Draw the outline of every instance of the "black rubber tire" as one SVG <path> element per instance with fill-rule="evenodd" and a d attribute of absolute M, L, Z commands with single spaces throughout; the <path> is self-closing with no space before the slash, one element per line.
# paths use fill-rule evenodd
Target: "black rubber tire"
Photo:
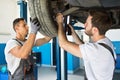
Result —
<path fill-rule="evenodd" d="M 41 27 L 39 31 L 40 33 L 46 36 L 52 37 L 56 37 L 57 35 L 57 27 L 54 22 L 52 16 L 51 11 L 50 13 L 51 9 L 50 4 L 50 0 L 29 0 L 28 3 L 30 15 L 32 19 L 36 17 L 37 17 L 40 23 Z"/>

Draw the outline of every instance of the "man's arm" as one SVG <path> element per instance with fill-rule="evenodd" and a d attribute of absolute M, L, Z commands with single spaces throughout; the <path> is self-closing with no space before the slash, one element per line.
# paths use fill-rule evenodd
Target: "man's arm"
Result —
<path fill-rule="evenodd" d="M 81 40 L 71 25 L 69 23 L 69 26 L 71 30 L 73 38 L 77 44 L 84 44 L 83 40 Z"/>
<path fill-rule="evenodd" d="M 40 28 L 37 22 L 36 21 L 38 20 L 33 20 L 35 21 L 31 22 L 31 31 L 28 38 L 23 45 L 24 46 L 17 46 L 11 49 L 9 52 L 15 56 L 19 58 L 25 58 L 26 59 L 31 52 L 32 48 L 33 47 L 36 36 L 36 34 L 39 28 Z"/>
<path fill-rule="evenodd" d="M 30 33 L 30 34 L 27 41 L 22 45 L 24 46 L 17 46 L 11 49 L 9 52 L 15 56 L 19 58 L 25 58 L 26 59 L 31 51 L 32 50 L 32 46 L 33 46 L 36 35 L 32 33 Z"/>
<path fill-rule="evenodd" d="M 82 57 L 80 51 L 79 44 L 71 43 L 73 42 L 68 41 L 63 28 L 63 15 L 60 13 L 58 13 L 56 19 L 57 19 L 58 27 L 58 38 L 60 47 L 74 55 L 78 57 Z"/>
<path fill-rule="evenodd" d="M 36 40 L 35 46 L 39 46 L 48 42 L 52 39 L 51 38 L 47 36 L 43 37 L 45 38 L 40 38 Z"/>

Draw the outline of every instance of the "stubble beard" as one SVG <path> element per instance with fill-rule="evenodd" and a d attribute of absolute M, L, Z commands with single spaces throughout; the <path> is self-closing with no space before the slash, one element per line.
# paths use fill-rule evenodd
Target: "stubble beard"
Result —
<path fill-rule="evenodd" d="M 89 36 L 93 36 L 92 32 L 90 31 L 85 31 L 85 34 Z"/>

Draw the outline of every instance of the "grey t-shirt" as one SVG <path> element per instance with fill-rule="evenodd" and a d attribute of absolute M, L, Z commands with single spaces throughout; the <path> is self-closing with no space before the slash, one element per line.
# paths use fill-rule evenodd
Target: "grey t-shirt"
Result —
<path fill-rule="evenodd" d="M 105 39 L 102 39 L 98 41 L 95 43 L 88 43 L 81 45 L 80 46 L 81 54 L 82 54 L 85 66 L 86 73 L 89 80 L 112 80 L 114 68 L 115 68 L 114 64 L 114 60 L 112 55 L 111 52 L 102 46 L 97 43 L 105 43 L 111 47 L 113 49 L 114 49 L 112 44 L 110 40 L 107 38 L 103 38 Z M 114 50 L 113 50 L 115 58 L 116 58 L 116 56 Z"/>

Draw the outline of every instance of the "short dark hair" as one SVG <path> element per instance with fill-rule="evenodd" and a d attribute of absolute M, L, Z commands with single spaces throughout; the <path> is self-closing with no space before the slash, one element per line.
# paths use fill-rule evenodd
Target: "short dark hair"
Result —
<path fill-rule="evenodd" d="M 112 20 L 110 15 L 107 11 L 103 10 L 98 10 L 100 11 L 96 10 L 89 10 L 89 15 L 92 16 L 92 24 L 93 26 L 98 28 L 99 32 L 100 35 L 104 35 L 106 32 L 106 31 L 110 29 L 112 24 Z"/>
<path fill-rule="evenodd" d="M 16 33 L 15 29 L 15 25 L 21 21 L 24 21 L 26 19 L 22 18 L 16 18 L 13 22 L 13 28 Z"/>

